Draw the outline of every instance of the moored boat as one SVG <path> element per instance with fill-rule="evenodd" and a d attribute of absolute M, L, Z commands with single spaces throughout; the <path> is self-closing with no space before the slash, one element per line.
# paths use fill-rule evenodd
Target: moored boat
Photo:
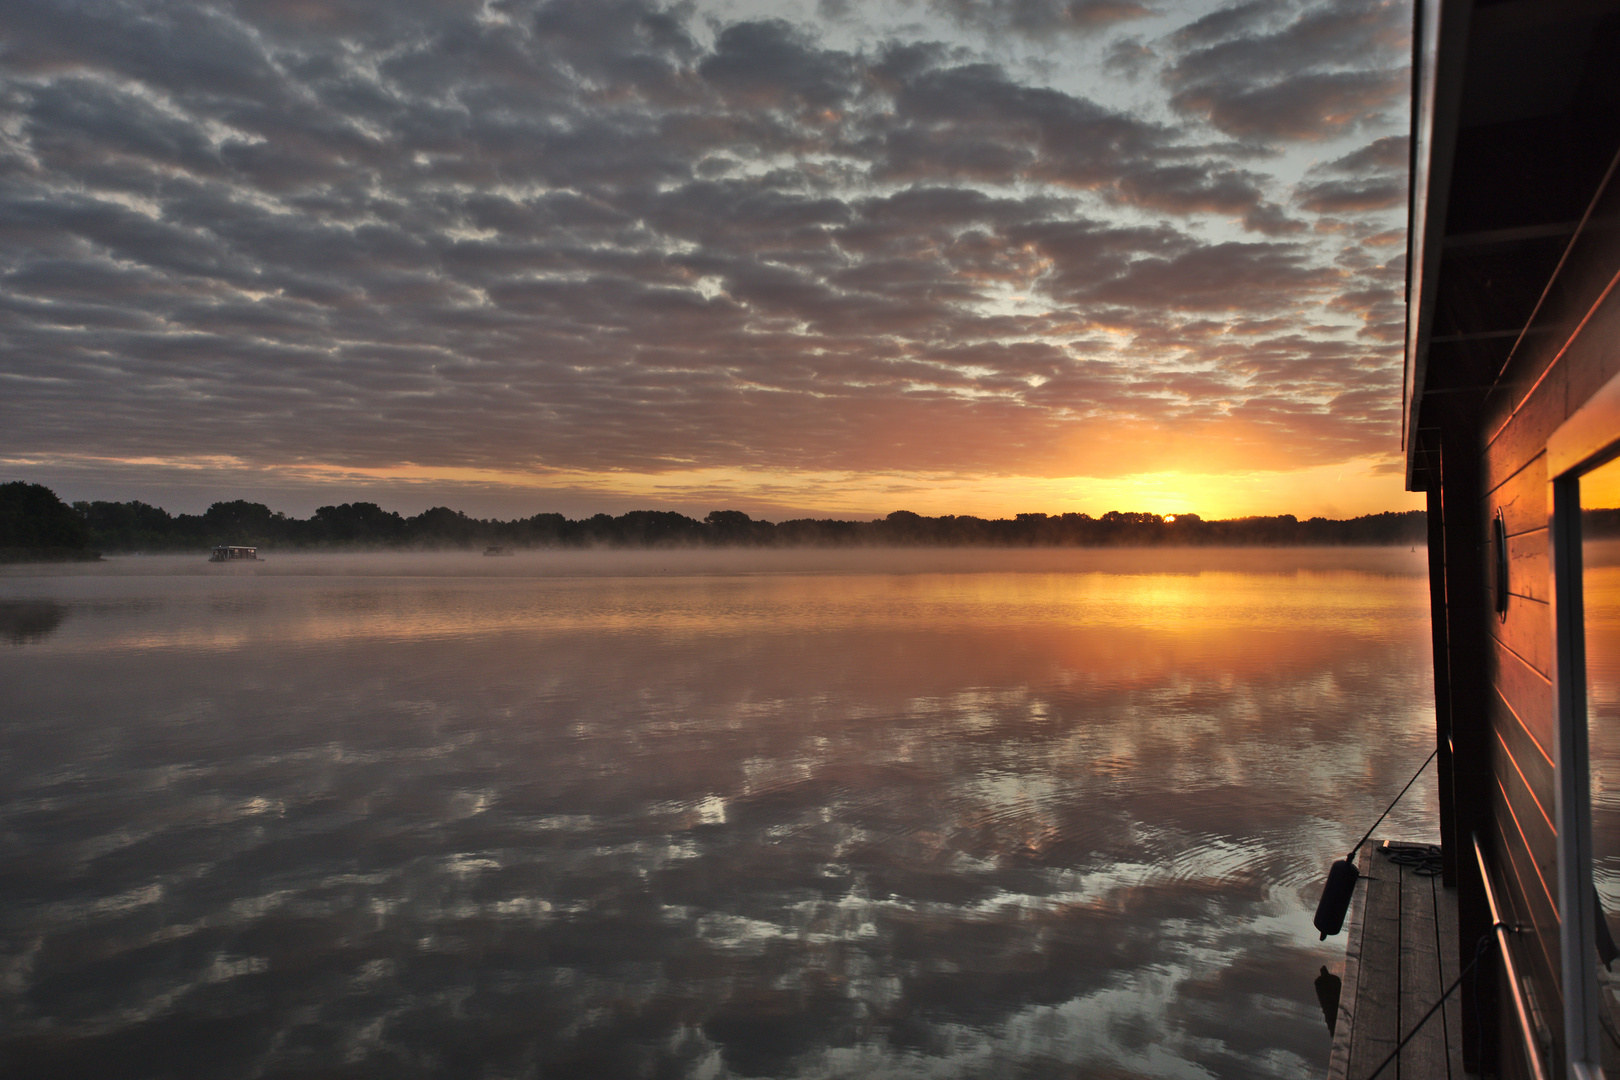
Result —
<path fill-rule="evenodd" d="M 209 561 L 216 562 L 260 561 L 257 552 L 257 548 L 252 546 L 232 545 L 218 545 L 213 548 Z"/>
<path fill-rule="evenodd" d="M 1608 918 L 1620 918 L 1620 831 L 1613 799 L 1620 725 L 1612 674 L 1620 654 L 1606 530 L 1620 498 L 1612 463 L 1620 460 L 1620 69 L 1620 0 L 1427 0 L 1417 5 L 1409 222 L 1403 439 L 1408 490 L 1427 493 L 1434 670 L 1440 885 L 1426 902 L 1407 905 L 1405 890 L 1356 889 L 1365 916 L 1351 939 L 1339 1026 L 1355 1025 L 1329 1072 L 1335 1077 L 1408 1076 L 1484 1075 L 1541 1080 L 1620 1076 L 1620 1004 Z M 1407 941 L 1439 925 L 1440 969 L 1416 984 Z M 1387 888 L 1396 877 L 1387 864 L 1368 862 Z M 1442 1050 L 1421 1056 L 1428 1034 Z"/>

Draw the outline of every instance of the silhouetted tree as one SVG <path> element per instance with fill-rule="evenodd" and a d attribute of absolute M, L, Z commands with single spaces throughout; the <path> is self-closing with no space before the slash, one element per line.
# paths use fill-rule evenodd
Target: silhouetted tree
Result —
<path fill-rule="evenodd" d="M 137 500 L 124 503 L 101 501 L 73 503 L 73 508 L 83 516 L 89 528 L 91 545 L 104 550 L 130 551 L 161 550 L 175 546 L 182 538 L 176 533 L 174 518 L 166 511 Z"/>
<path fill-rule="evenodd" d="M 1291 514 L 1208 521 L 1191 512 L 1165 518 L 1152 513 L 1111 511 L 1096 519 L 1082 513 L 1020 513 L 1011 518 L 988 520 L 968 515 L 929 517 L 901 509 L 877 520 L 796 519 L 776 524 L 733 510 L 712 511 L 701 521 L 671 511 L 638 510 L 616 517 L 603 512 L 578 521 L 553 512 L 511 521 L 477 519 L 441 506 L 408 519 L 365 501 L 320 507 L 308 521 L 290 518 L 259 503 L 240 500 L 215 503 L 204 515 L 175 515 L 137 501 L 78 503 L 69 511 L 86 529 L 92 543 L 105 550 L 179 550 L 226 542 L 292 545 L 471 547 L 476 545 L 657 547 L 695 544 L 763 546 L 1119 546 L 1421 544 L 1427 539 L 1424 511 L 1376 514 L 1343 520 L 1316 518 L 1301 522 Z M 1620 534 L 1620 510 L 1595 510 L 1585 515 L 1590 535 Z M 5 485 L 14 502 L 30 484 Z"/>
<path fill-rule="evenodd" d="M 89 550 L 89 528 L 83 516 L 65 503 L 49 488 L 39 484 L 16 481 L 0 485 L 0 554 L 0 558 L 17 559 L 95 557 Z"/>
<path fill-rule="evenodd" d="M 433 507 L 406 521 L 406 537 L 417 546 L 472 546 L 480 543 L 481 523 L 460 512 L 444 507 Z"/>
<path fill-rule="evenodd" d="M 384 511 L 374 503 L 359 502 L 317 508 L 311 521 L 312 531 L 317 539 L 344 544 L 393 544 L 403 539 L 407 532 L 407 521 L 396 512 Z"/>
<path fill-rule="evenodd" d="M 652 511 L 632 511 L 615 520 L 615 543 L 622 546 L 645 547 L 688 546 L 700 543 L 705 537 L 704 524 L 676 512 Z"/>
<path fill-rule="evenodd" d="M 913 512 L 904 510 L 899 510 L 889 513 L 881 522 L 873 523 L 878 526 L 876 531 L 881 542 L 895 546 L 917 546 L 933 539 L 933 530 L 928 527 L 932 522 Z"/>
<path fill-rule="evenodd" d="M 733 510 L 710 511 L 703 522 L 709 529 L 708 535 L 710 542 L 721 545 L 753 545 L 769 543 L 774 539 L 775 526 L 769 521 L 754 521 L 745 513 Z"/>
<path fill-rule="evenodd" d="M 520 527 L 515 532 L 514 541 L 527 546 L 554 546 L 566 542 L 570 523 L 567 518 L 558 513 L 541 513 L 523 521 L 514 523 Z"/>
<path fill-rule="evenodd" d="M 203 530 L 210 544 L 233 544 L 260 545 L 275 538 L 281 516 L 263 504 L 239 499 L 227 502 L 214 502 L 202 516 Z"/>

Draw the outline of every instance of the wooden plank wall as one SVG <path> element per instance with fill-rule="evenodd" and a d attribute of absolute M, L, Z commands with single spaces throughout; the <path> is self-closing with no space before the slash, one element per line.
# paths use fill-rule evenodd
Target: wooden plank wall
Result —
<path fill-rule="evenodd" d="M 1500 511 L 1506 526 L 1510 598 L 1505 616 L 1491 618 L 1488 666 L 1491 691 L 1487 706 L 1493 789 L 1489 795 L 1496 840 L 1495 865 L 1513 917 L 1531 931 L 1520 938 L 1519 958 L 1553 1032 L 1561 1031 L 1559 923 L 1555 877 L 1553 642 L 1548 534 L 1549 480 L 1545 450 L 1550 435 L 1598 389 L 1620 372 L 1620 289 L 1613 289 L 1612 273 L 1620 267 L 1620 243 L 1603 237 L 1590 242 L 1564 270 L 1580 277 L 1565 282 L 1562 296 L 1550 296 L 1535 324 L 1541 332 L 1528 335 L 1480 411 L 1482 502 L 1478 519 L 1486 532 L 1476 540 L 1489 551 L 1491 522 Z M 1501 1063 L 1509 1076 L 1523 1066 L 1510 1051 Z M 1504 1031 L 1514 1030 L 1510 1012 L 1499 1018 Z M 1512 1009 L 1505 995 L 1500 1007 Z"/>

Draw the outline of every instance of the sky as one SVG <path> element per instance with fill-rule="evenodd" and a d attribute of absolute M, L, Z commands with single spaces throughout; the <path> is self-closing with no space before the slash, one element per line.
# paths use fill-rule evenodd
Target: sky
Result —
<path fill-rule="evenodd" d="M 1422 506 L 1403 486 L 1399 439 L 1411 7 L 1377 0 L 1262 0 L 1233 4 L 1159 0 L 479 0 L 243 0 L 221 3 L 11 0 L 0 8 L 0 479 L 47 483 L 66 499 L 140 499 L 179 512 L 244 497 L 302 517 L 319 505 L 365 500 L 408 513 L 443 504 L 481 516 L 736 508 L 764 518 L 1132 511 L 1344 516 Z"/>

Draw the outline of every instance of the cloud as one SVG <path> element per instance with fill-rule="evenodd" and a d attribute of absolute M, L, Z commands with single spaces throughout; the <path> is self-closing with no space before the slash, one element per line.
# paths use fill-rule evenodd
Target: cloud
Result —
<path fill-rule="evenodd" d="M 1200 452 L 1154 424 L 1232 441 L 1245 467 L 1377 449 L 1383 413 L 1344 418 L 1327 404 L 1389 376 L 1394 354 L 1371 339 L 1392 322 L 1383 255 L 1353 257 L 1385 223 L 1405 145 L 1376 127 L 1388 17 L 1374 4 L 1232 10 L 1133 51 L 1144 70 L 1166 54 L 1174 103 L 1247 140 L 1322 129 L 1326 95 L 1288 97 L 1287 88 L 1363 85 L 1339 129 L 1369 132 L 1289 192 L 1258 156 L 1186 118 L 1054 86 L 1017 67 L 913 31 L 849 49 L 830 47 L 811 26 L 778 20 L 728 21 L 687 6 L 617 0 L 485 6 L 240 3 L 191 17 L 166 6 L 26 6 L 6 21 L 0 119 L 0 452 L 152 460 L 226 446 L 250 468 L 294 467 L 621 471 L 748 469 L 1056 475 L 1085 459 L 1110 475 Z M 968 5 L 950 18 L 1104 20 L 1131 5 Z M 1357 215 L 1363 233 L 1307 233 L 1297 214 Z M 1284 379 L 1258 401 L 1259 371 Z"/>
<path fill-rule="evenodd" d="M 1243 214 L 1257 207 L 1262 201 L 1261 179 L 1249 171 L 1200 165 L 1175 164 L 1161 166 L 1121 177 L 1117 191 L 1122 201 L 1149 208 L 1164 210 L 1177 214 L 1203 212 L 1231 215 Z"/>
<path fill-rule="evenodd" d="M 1406 204 L 1408 186 L 1400 180 L 1379 179 L 1367 181 L 1326 181 L 1303 186 L 1299 191 L 1298 202 L 1303 209 L 1318 213 L 1351 213 L 1388 209 Z"/>
<path fill-rule="evenodd" d="M 1137 38 L 1124 38 L 1116 41 L 1110 46 L 1104 60 L 1104 68 L 1112 73 L 1134 79 L 1146 73 L 1157 58 L 1156 52 Z"/>
<path fill-rule="evenodd" d="M 1335 137 L 1347 130 L 1357 129 L 1380 117 L 1382 109 L 1400 99 L 1404 86 L 1397 72 L 1336 72 L 1309 75 L 1265 85 L 1200 84 L 1172 95 L 1171 102 L 1176 108 L 1201 115 L 1225 133 L 1244 138 L 1314 141 Z"/>
<path fill-rule="evenodd" d="M 912 179 L 935 175 L 995 183 L 1028 180 L 1099 192 L 1117 203 L 1176 214 L 1209 213 L 1238 217 L 1273 232 L 1276 220 L 1266 217 L 1263 177 L 1212 158 L 1188 160 L 1198 150 L 1182 145 L 1177 131 L 1086 99 L 1017 84 L 998 66 L 980 64 L 913 68 L 894 82 L 895 111 L 875 141 L 881 150 L 875 174 L 886 179 Z"/>
<path fill-rule="evenodd" d="M 1307 250 L 1300 244 L 1230 242 L 1197 247 L 1171 257 L 1144 258 L 1133 262 L 1126 271 L 1091 290 L 1091 295 L 1102 300 L 1134 306 L 1196 311 L 1274 311 L 1294 306 L 1306 295 L 1336 286 L 1341 276 L 1331 269 L 1313 266 Z"/>
<path fill-rule="evenodd" d="M 1296 202 L 1306 211 L 1324 214 L 1359 214 L 1405 206 L 1408 189 L 1409 142 L 1406 136 L 1383 136 L 1356 150 L 1312 170 L 1313 175 L 1327 177 L 1299 185 L 1295 194 Z"/>
<path fill-rule="evenodd" d="M 1255 18 L 1265 10 L 1258 5 L 1242 5 L 1243 18 L 1220 23 L 1204 22 L 1204 33 L 1191 35 L 1184 43 L 1192 46 L 1179 57 L 1168 74 L 1171 82 L 1178 85 L 1239 79 L 1265 81 L 1285 79 L 1302 72 L 1326 70 L 1365 70 L 1402 57 L 1397 51 L 1410 41 L 1409 9 L 1386 0 L 1323 0 L 1305 5 L 1294 18 L 1275 28 L 1255 25 Z"/>
<path fill-rule="evenodd" d="M 1038 37 L 1057 32 L 1094 33 L 1117 24 L 1145 18 L 1154 13 L 1152 9 L 1134 0 L 929 0 L 929 6 L 963 26 L 983 32 L 1010 33 Z"/>
<path fill-rule="evenodd" d="M 1002 182 L 1025 177 L 1077 188 L 1095 188 L 1113 183 L 1122 169 L 1138 168 L 1174 140 L 1171 130 L 1116 109 L 1050 89 L 1018 84 L 999 66 L 983 63 L 901 70 L 893 85 L 894 115 L 879 126 L 873 144 L 879 155 L 875 174 L 885 178 L 907 179 L 928 174 Z"/>
<path fill-rule="evenodd" d="M 1199 18 L 1176 31 L 1171 37 L 1172 42 L 1183 48 L 1209 45 L 1235 36 L 1270 17 L 1286 13 L 1288 6 L 1275 0 L 1251 0 L 1247 2 L 1218 9 Z"/>
<path fill-rule="evenodd" d="M 1280 27 L 1267 18 L 1280 10 L 1275 5 L 1247 4 L 1219 11 L 1185 28 L 1171 40 L 1183 50 L 1163 73 L 1173 108 L 1199 117 L 1229 135 L 1261 143 L 1273 141 L 1321 141 L 1384 122 L 1384 111 L 1398 105 L 1410 89 L 1404 69 L 1409 31 L 1407 7 L 1385 0 L 1331 0 L 1310 5 Z"/>
<path fill-rule="evenodd" d="M 1242 220 L 1246 229 L 1269 236 L 1279 236 L 1302 232 L 1307 227 L 1304 223 L 1288 216 L 1281 207 L 1268 203 L 1259 203 L 1247 211 Z"/>
<path fill-rule="evenodd" d="M 1405 134 L 1384 136 L 1376 139 L 1359 149 L 1351 152 L 1322 167 L 1324 171 L 1339 173 L 1356 174 L 1371 172 L 1395 173 L 1404 175 L 1409 166 L 1409 137 Z"/>
<path fill-rule="evenodd" d="M 717 37 L 714 52 L 700 63 L 698 70 L 704 79 L 734 104 L 770 108 L 833 109 L 845 103 L 856 90 L 854 59 L 846 54 L 821 49 L 809 35 L 779 20 L 739 23 L 725 27 Z"/>

